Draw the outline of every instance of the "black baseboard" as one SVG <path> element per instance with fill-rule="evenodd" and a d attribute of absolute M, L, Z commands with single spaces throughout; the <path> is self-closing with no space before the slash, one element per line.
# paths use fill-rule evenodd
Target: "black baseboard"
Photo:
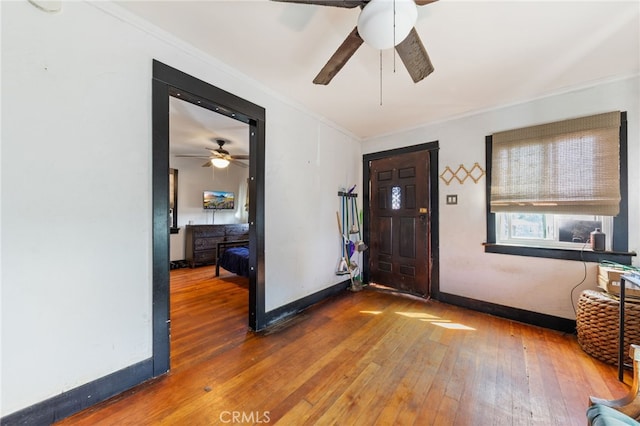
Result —
<path fill-rule="evenodd" d="M 91 382 L 68 391 L 3 417 L 0 421 L 2 426 L 25 425 L 34 426 L 49 425 L 125 391 L 143 382 L 152 378 L 153 370 L 152 358 L 150 358 Z"/>
<path fill-rule="evenodd" d="M 351 284 L 349 280 L 347 280 L 310 295 L 273 310 L 266 313 L 266 323 L 268 327 L 285 320 L 301 312 L 309 307 L 326 299 L 347 289 Z"/>
<path fill-rule="evenodd" d="M 485 313 L 516 321 L 559 331 L 572 334 L 576 332 L 576 321 L 568 319 L 507 306 L 492 303 L 441 292 L 434 299 L 442 302 Z"/>

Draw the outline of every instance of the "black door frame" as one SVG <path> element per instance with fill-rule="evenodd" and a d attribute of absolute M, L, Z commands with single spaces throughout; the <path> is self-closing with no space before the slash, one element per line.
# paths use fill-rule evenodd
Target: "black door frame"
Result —
<path fill-rule="evenodd" d="M 264 236 L 265 112 L 264 108 L 250 102 L 162 63 L 154 59 L 153 64 L 152 99 L 152 208 L 153 214 L 152 247 L 153 304 L 152 311 L 153 347 L 152 351 L 153 377 L 163 374 L 170 370 L 170 322 L 169 299 L 169 273 L 170 267 L 168 210 L 169 212 L 168 181 L 169 159 L 169 97 L 173 96 L 247 123 L 250 129 L 249 146 L 250 159 L 249 172 L 249 242 L 250 246 L 249 307 L 248 327 L 253 330 L 260 330 L 266 326 L 265 309 Z"/>
<path fill-rule="evenodd" d="M 372 231 L 370 227 L 370 161 L 384 159 L 393 156 L 421 151 L 429 151 L 429 168 L 430 202 L 429 210 L 430 220 L 430 256 L 431 265 L 429 274 L 430 282 L 430 297 L 437 299 L 439 292 L 439 214 L 438 163 L 439 141 L 377 152 L 363 155 L 363 225 L 363 237 L 365 241 L 370 241 L 370 235 Z M 369 283 L 369 251 L 365 251 L 363 257 L 363 282 Z"/>

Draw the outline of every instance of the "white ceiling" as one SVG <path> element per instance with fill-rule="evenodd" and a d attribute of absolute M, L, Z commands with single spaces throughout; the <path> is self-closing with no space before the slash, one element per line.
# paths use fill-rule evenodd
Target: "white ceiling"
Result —
<path fill-rule="evenodd" d="M 219 1 L 125 1 L 118 4 L 227 64 L 262 84 L 364 139 L 499 106 L 525 101 L 551 94 L 640 73 L 640 1 L 471 1 L 443 0 L 418 8 L 417 30 L 435 67 L 435 72 L 419 83 L 413 83 L 399 58 L 394 59 L 393 50 L 382 51 L 382 77 L 380 73 L 380 52 L 363 44 L 328 86 L 312 85 L 314 77 L 356 24 L 360 10 L 276 2 L 265 0 Z"/>

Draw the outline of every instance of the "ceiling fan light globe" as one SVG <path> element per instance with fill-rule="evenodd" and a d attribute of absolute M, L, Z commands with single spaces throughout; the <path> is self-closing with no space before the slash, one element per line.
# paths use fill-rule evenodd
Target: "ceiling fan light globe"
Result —
<path fill-rule="evenodd" d="M 369 45 L 377 49 L 382 50 L 392 48 L 403 41 L 415 25 L 417 18 L 417 7 L 414 0 L 371 0 L 363 9 L 358 18 L 357 26 L 360 37 Z M 394 7 L 395 9 L 395 26 L 394 23 Z"/>
<path fill-rule="evenodd" d="M 212 160 L 211 158 L 211 163 L 214 167 L 219 168 L 226 168 L 229 164 L 230 163 L 229 160 L 222 158 L 213 158 Z"/>

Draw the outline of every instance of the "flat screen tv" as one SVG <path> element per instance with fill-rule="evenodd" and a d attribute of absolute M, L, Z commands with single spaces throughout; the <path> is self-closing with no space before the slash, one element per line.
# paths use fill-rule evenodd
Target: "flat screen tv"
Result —
<path fill-rule="evenodd" d="M 203 208 L 207 210 L 230 210 L 234 209 L 235 199 L 235 195 L 233 192 L 221 191 L 203 191 Z"/>

